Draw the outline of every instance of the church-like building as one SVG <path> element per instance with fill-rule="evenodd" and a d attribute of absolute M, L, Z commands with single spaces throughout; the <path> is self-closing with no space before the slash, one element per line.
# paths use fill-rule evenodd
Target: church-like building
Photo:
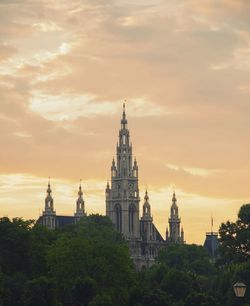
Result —
<path fill-rule="evenodd" d="M 166 239 L 163 238 L 154 224 L 147 189 L 145 193 L 142 215 L 140 218 L 140 202 L 138 178 L 138 165 L 136 159 L 133 159 L 132 148 L 124 104 L 118 143 L 116 149 L 116 159 L 113 159 L 111 167 L 111 184 L 107 183 L 106 192 L 106 214 L 112 221 L 117 231 L 123 234 L 128 243 L 131 254 L 135 264 L 139 268 L 143 266 L 151 266 L 160 249 L 172 243 L 184 243 L 184 234 L 183 227 L 180 231 L 180 221 L 175 191 L 173 195 L 169 220 L 169 230 L 166 228 Z M 77 222 L 82 216 L 86 215 L 81 184 L 80 183 L 76 204 L 76 208 L 74 216 L 63 216 L 57 215 L 54 209 L 53 199 L 51 195 L 51 188 L 49 182 L 47 192 L 47 196 L 45 200 L 45 208 L 42 215 L 38 220 L 39 223 L 51 229 L 62 227 L 68 224 Z"/>

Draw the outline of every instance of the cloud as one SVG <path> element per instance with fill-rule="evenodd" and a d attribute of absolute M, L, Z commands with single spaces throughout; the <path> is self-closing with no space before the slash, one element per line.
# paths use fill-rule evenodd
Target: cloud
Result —
<path fill-rule="evenodd" d="M 249 198 L 250 165 L 249 161 L 250 147 L 248 143 L 250 127 L 249 122 L 249 32 L 250 26 L 249 3 L 243 0 L 205 1 L 199 2 L 191 0 L 159 1 L 151 0 L 135 1 L 103 1 L 99 0 L 69 1 L 50 1 L 44 0 L 39 2 L 21 1 L 0 1 L 0 29 L 2 41 L 0 55 L 0 129 L 1 133 L 0 170 L 4 174 L 28 173 L 35 177 L 46 177 L 50 175 L 69 182 L 77 181 L 81 177 L 85 180 L 104 182 L 109 176 L 111 159 L 115 152 L 123 100 L 128 100 L 126 108 L 134 153 L 139 163 L 141 185 L 151 185 L 154 190 L 162 190 L 166 186 L 174 185 L 186 195 L 193 195 L 206 204 L 200 208 L 207 213 L 206 205 L 220 201 L 223 211 L 231 206 L 230 214 L 236 213 L 236 201 Z M 31 205 L 25 204 L 25 198 L 29 200 L 29 189 L 23 195 L 23 212 L 28 216 Z M 92 195 L 93 203 L 105 200 L 96 188 Z M 190 212 L 187 219 L 193 220 Z"/>
<path fill-rule="evenodd" d="M 169 164 L 167 164 L 167 166 L 170 170 L 179 171 L 183 171 L 187 173 L 192 175 L 197 176 L 205 177 L 220 173 L 222 171 L 217 169 L 213 169 L 195 168 L 185 167 L 181 167 L 177 165 Z"/>
<path fill-rule="evenodd" d="M 55 22 L 51 21 L 50 22 L 46 22 L 34 23 L 33 26 L 38 28 L 40 31 L 45 32 L 53 32 L 62 31 L 62 27 L 61 29 Z"/>
<path fill-rule="evenodd" d="M 121 106 L 118 101 L 110 102 L 103 101 L 101 102 L 96 101 L 97 97 L 89 95 L 76 95 L 64 94 L 57 96 L 47 95 L 34 91 L 30 101 L 30 109 L 36 113 L 42 115 L 45 119 L 55 121 L 75 120 L 80 117 L 85 117 L 108 116 L 120 113 L 121 109 Z M 167 112 L 163 107 L 156 105 L 146 100 L 134 98 L 127 105 L 127 109 L 132 115 L 136 117 L 160 116 Z"/>

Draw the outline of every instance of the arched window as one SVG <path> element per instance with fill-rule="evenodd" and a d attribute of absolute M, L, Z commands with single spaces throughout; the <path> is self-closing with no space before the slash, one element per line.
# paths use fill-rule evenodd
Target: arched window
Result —
<path fill-rule="evenodd" d="M 135 204 L 130 204 L 129 209 L 129 232 L 132 233 L 134 232 L 135 222 L 135 215 L 136 209 L 134 205 Z"/>
<path fill-rule="evenodd" d="M 118 232 L 122 232 L 122 213 L 121 206 L 118 204 L 116 204 L 114 209 L 115 213 L 115 217 L 116 229 Z"/>

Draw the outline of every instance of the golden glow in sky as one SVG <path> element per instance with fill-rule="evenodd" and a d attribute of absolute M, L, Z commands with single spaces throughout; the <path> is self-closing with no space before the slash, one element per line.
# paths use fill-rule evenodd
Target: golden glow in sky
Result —
<path fill-rule="evenodd" d="M 72 214 L 75 208 L 79 178 L 82 178 L 87 213 L 105 213 L 105 196 L 104 191 L 116 145 L 123 100 L 127 100 L 126 109 L 134 154 L 138 159 L 141 203 L 147 185 L 155 224 L 163 235 L 167 224 L 173 189 L 175 188 L 180 212 L 187 242 L 203 243 L 206 231 L 210 231 L 210 215 L 214 215 L 214 230 L 218 229 L 220 223 L 229 219 L 234 220 L 240 206 L 249 201 L 250 161 L 250 119 L 250 2 L 242 0 L 203 1 L 183 0 L 166 1 L 156 0 L 125 1 L 121 0 L 51 1 L 8 0 L 0 2 L 0 216 L 19 216 L 36 219 L 43 208 L 48 175 L 52 177 L 52 188 L 57 214 Z"/>

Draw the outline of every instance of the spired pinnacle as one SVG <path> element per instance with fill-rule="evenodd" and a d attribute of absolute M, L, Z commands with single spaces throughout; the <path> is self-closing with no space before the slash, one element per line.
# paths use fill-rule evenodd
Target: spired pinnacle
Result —
<path fill-rule="evenodd" d="M 121 123 L 123 129 L 126 129 L 127 122 L 125 110 L 125 103 L 123 103 L 123 111 Z"/>
<path fill-rule="evenodd" d="M 47 191 L 48 195 L 50 195 L 52 191 L 50 185 L 50 178 L 49 176 L 48 185 Z"/>
<path fill-rule="evenodd" d="M 83 193 L 82 191 L 81 180 L 80 181 L 79 189 L 78 193 L 79 197 L 82 197 Z"/>
<path fill-rule="evenodd" d="M 144 200 L 145 198 L 145 202 L 148 202 L 149 199 L 147 189 L 146 190 L 145 195 Z"/>
<path fill-rule="evenodd" d="M 172 202 L 175 203 L 176 203 L 177 200 L 176 199 L 175 190 L 173 193 Z"/>

